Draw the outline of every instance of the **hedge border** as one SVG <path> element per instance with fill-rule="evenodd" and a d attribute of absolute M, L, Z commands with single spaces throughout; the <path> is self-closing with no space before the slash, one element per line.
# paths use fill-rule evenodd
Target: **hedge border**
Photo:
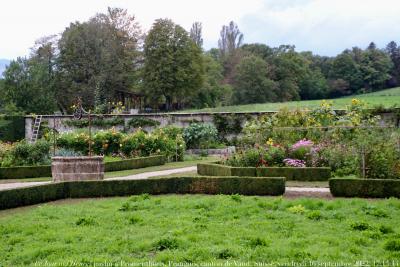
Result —
<path fill-rule="evenodd" d="M 146 167 L 164 165 L 166 161 L 166 157 L 161 155 L 152 156 L 137 158 L 108 162 L 105 163 L 105 172 L 115 171 L 119 171 L 133 169 L 144 168 Z M 20 179 L 27 178 L 48 177 L 52 177 L 51 169 L 51 165 L 44 165 L 40 166 L 28 166 L 6 167 L 0 167 L 0 179 Z"/>
<path fill-rule="evenodd" d="M 291 167 L 262 167 L 258 168 L 252 167 L 235 167 L 214 163 L 209 164 L 205 163 L 201 163 L 197 165 L 198 175 L 215 176 L 243 176 L 266 177 L 284 177 L 288 180 L 305 181 L 328 181 L 331 176 L 331 169 L 327 167 L 305 167 L 301 168 Z"/>
<path fill-rule="evenodd" d="M 12 189 L 0 191 L 0 210 L 35 204 L 67 198 L 84 198 L 101 197 L 126 196 L 146 193 L 155 195 L 162 194 L 231 194 L 254 195 L 283 195 L 285 191 L 285 177 L 226 177 L 178 177 L 151 179 L 131 180 L 113 180 L 91 181 L 69 182 L 53 183 L 22 188 Z"/>
<path fill-rule="evenodd" d="M 400 198 L 400 179 L 372 179 L 350 178 L 332 178 L 328 180 L 331 194 L 336 197 L 349 197 L 372 198 L 386 198 L 393 197 Z"/>

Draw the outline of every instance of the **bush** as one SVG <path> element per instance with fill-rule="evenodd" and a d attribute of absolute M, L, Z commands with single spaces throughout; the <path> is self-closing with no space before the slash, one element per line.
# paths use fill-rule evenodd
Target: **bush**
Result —
<path fill-rule="evenodd" d="M 127 124 L 129 128 L 149 127 L 153 127 L 161 125 L 160 124 L 160 122 L 155 120 L 145 118 L 141 117 L 136 117 L 138 118 L 133 118 L 129 120 Z"/>
<path fill-rule="evenodd" d="M 214 125 L 210 124 L 198 123 L 192 123 L 189 127 L 185 128 L 183 132 L 183 137 L 187 146 L 189 149 L 198 148 L 209 148 L 217 143 L 218 137 L 218 132 Z"/>
<path fill-rule="evenodd" d="M 143 194 L 145 193 L 152 194 L 230 194 L 253 195 L 282 195 L 285 190 L 285 178 L 256 178 L 248 177 L 244 178 L 234 177 L 180 177 L 178 178 L 166 178 L 139 180 L 86 181 L 53 183 L 31 187 L 6 190 L 0 191 L 0 209 L 5 209 L 36 204 L 66 198 L 83 198 L 100 197 L 123 196 Z"/>
<path fill-rule="evenodd" d="M 109 162 L 105 162 L 105 171 L 107 172 L 125 170 L 135 169 L 148 167 L 151 166 L 157 166 L 165 164 L 165 157 L 161 155 L 157 155 L 159 156 L 154 156 L 137 158 L 122 160 Z"/>
<path fill-rule="evenodd" d="M 88 155 L 89 143 L 89 135 L 85 132 L 78 133 L 74 133 L 70 132 L 72 133 L 64 133 L 58 136 L 56 141 L 59 148 L 70 149 L 80 153 L 84 155 Z"/>
<path fill-rule="evenodd" d="M 309 181 L 327 181 L 330 177 L 330 168 L 318 167 L 320 168 L 308 167 L 304 168 L 284 167 L 261 167 L 257 168 L 251 167 L 232 167 L 220 164 L 198 164 L 198 174 L 202 175 L 213 176 L 241 176 L 274 177 L 284 177 L 288 180 Z"/>
<path fill-rule="evenodd" d="M 367 179 L 345 178 L 333 178 L 329 180 L 329 184 L 330 190 L 333 196 L 338 197 L 356 197 L 373 198 L 377 198 L 400 197 L 400 179 Z"/>
<path fill-rule="evenodd" d="M 23 166 L 44 165 L 50 163 L 50 157 L 49 153 L 50 149 L 50 143 L 44 140 L 38 140 L 37 142 L 32 144 L 25 141 L 22 141 L 14 144 L 3 156 L 1 164 L 2 167 L 19 166 Z"/>
<path fill-rule="evenodd" d="M 0 116 L 0 140 L 3 141 L 10 141 L 14 142 L 15 141 L 22 140 L 25 136 L 25 120 L 24 116 L 6 116 L 2 115 L 4 116 Z"/>
<path fill-rule="evenodd" d="M 118 154 L 123 136 L 123 134 L 115 130 L 115 128 L 105 131 L 99 131 L 94 134 L 93 139 L 93 144 L 92 148 L 94 153 L 98 155 L 107 155 Z"/>

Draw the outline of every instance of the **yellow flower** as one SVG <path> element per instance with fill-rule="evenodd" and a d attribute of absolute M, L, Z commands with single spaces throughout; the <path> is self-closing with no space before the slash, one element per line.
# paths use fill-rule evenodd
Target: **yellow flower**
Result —
<path fill-rule="evenodd" d="M 353 105 L 357 105 L 360 104 L 360 100 L 359 99 L 355 99 L 355 98 L 351 100 L 351 104 Z"/>
<path fill-rule="evenodd" d="M 123 146 L 121 142 L 120 147 L 122 147 Z"/>
<path fill-rule="evenodd" d="M 271 138 L 270 137 L 266 143 L 267 145 L 272 146 L 273 144 L 273 139 Z"/>

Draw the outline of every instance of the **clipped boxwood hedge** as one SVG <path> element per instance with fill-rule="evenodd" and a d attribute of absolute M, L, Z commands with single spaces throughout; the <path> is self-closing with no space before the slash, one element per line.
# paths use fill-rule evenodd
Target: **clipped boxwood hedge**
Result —
<path fill-rule="evenodd" d="M 332 195 L 336 197 L 350 197 L 373 198 L 382 198 L 395 197 L 400 198 L 400 179 L 368 179 L 346 178 L 333 178 L 329 180 L 329 184 L 330 190 Z"/>
<path fill-rule="evenodd" d="M 51 165 L 44 165 L 42 166 L 28 166 L 8 167 L 4 167 L 0 168 L 0 179 L 20 179 L 24 178 L 47 177 L 52 177 L 51 169 Z M 145 157 L 109 162 L 105 163 L 105 172 L 116 171 L 134 169 L 142 168 L 151 166 L 155 166 L 164 165 L 166 160 L 165 156 L 160 155 Z"/>
<path fill-rule="evenodd" d="M 129 159 L 123 160 L 110 162 L 106 162 L 105 165 L 105 171 L 107 172 L 125 170 L 143 168 L 147 167 L 152 166 L 164 165 L 166 160 L 165 156 L 159 155 L 154 156 L 144 157 Z"/>
<path fill-rule="evenodd" d="M 1 167 L 0 170 L 0 179 L 15 179 L 25 178 L 46 177 L 50 177 L 51 175 L 51 166 L 49 165 L 43 165 L 41 166 L 28 166 L 6 167 Z"/>
<path fill-rule="evenodd" d="M 13 208 L 21 206 L 30 205 L 66 198 L 82 198 L 101 197 L 124 196 L 147 193 L 152 194 L 231 194 L 254 195 L 282 195 L 285 191 L 285 178 L 281 177 L 276 178 L 240 177 L 226 177 L 188 177 L 148 179 L 136 180 L 120 180 L 86 181 L 53 183 L 37 186 L 0 191 L 0 209 L 4 209 Z"/>
<path fill-rule="evenodd" d="M 269 177 L 284 177 L 288 180 L 307 181 L 327 181 L 331 176 L 331 172 L 330 168 L 322 167 L 307 167 L 303 168 L 289 167 L 262 167 L 258 168 L 252 167 L 233 167 L 225 165 L 219 164 L 198 164 L 198 174 L 202 175 L 211 176 L 246 176 Z"/>

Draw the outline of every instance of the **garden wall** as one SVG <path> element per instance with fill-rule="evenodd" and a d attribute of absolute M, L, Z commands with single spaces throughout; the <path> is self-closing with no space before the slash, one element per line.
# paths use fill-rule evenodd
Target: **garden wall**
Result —
<path fill-rule="evenodd" d="M 332 195 L 336 197 L 351 197 L 374 198 L 384 198 L 395 197 L 400 198 L 400 179 L 364 179 L 350 178 L 346 179 L 338 178 L 333 178 L 329 180 L 329 184 L 330 190 Z"/>
<path fill-rule="evenodd" d="M 143 114 L 100 115 L 92 115 L 94 120 L 110 120 L 114 118 L 118 124 L 112 125 L 109 123 L 102 127 L 98 126 L 93 127 L 98 129 L 105 128 L 109 128 L 113 126 L 118 130 L 129 129 L 129 122 L 133 119 L 137 121 L 133 126 L 141 125 L 144 130 L 150 132 L 157 127 L 164 127 L 170 125 L 181 127 L 187 127 L 191 122 L 214 123 L 215 118 L 217 117 L 219 121 L 224 120 L 229 120 L 234 121 L 243 126 L 247 120 L 264 115 L 273 114 L 276 112 L 270 111 L 265 112 L 240 112 L 194 113 L 165 113 Z M 55 126 L 58 132 L 63 132 L 76 130 L 78 128 L 71 125 L 72 115 L 43 115 L 42 119 L 43 123 L 52 128 Z M 397 117 L 400 109 L 388 112 L 384 111 L 375 112 L 373 113 L 382 117 L 381 125 L 395 125 L 399 128 L 399 117 Z M 25 137 L 28 141 L 32 135 L 35 116 L 25 116 Z M 235 125 L 234 129 L 229 129 L 225 137 L 232 137 L 238 134 L 241 126 Z"/>
<path fill-rule="evenodd" d="M 178 178 L 160 178 L 158 179 L 97 181 L 66 182 L 56 183 L 23 188 L 0 191 L 0 209 L 5 209 L 41 203 L 66 198 L 80 198 L 101 197 L 126 196 L 146 193 L 151 194 L 231 194 L 254 195 L 282 195 L 285 191 L 285 178 L 228 177 L 180 177 Z"/>
<path fill-rule="evenodd" d="M 110 162 L 105 162 L 105 171 L 107 172 L 134 169 L 142 168 L 152 166 L 164 165 L 166 160 L 164 156 L 157 155 L 155 156 L 129 159 L 125 160 Z M 27 166 L 0 168 L 0 179 L 15 179 L 26 178 L 47 177 L 52 177 L 51 168 L 50 164 L 44 166 Z"/>
<path fill-rule="evenodd" d="M 306 167 L 302 168 L 290 167 L 262 167 L 258 168 L 252 167 L 234 167 L 218 164 L 198 164 L 197 167 L 198 174 L 202 175 L 213 176 L 245 176 L 268 177 L 284 177 L 288 180 L 307 181 L 327 181 L 331 176 L 331 172 L 330 168 L 322 167 Z"/>

